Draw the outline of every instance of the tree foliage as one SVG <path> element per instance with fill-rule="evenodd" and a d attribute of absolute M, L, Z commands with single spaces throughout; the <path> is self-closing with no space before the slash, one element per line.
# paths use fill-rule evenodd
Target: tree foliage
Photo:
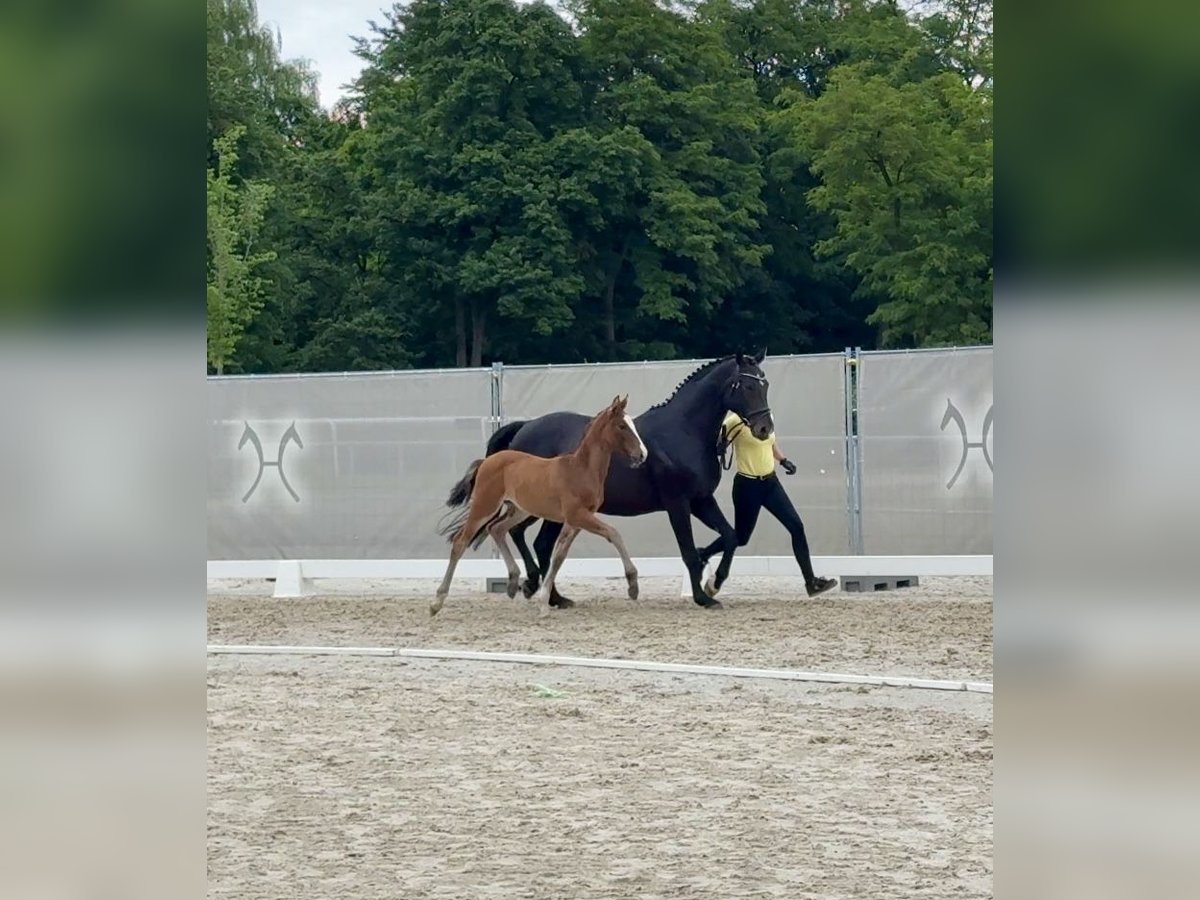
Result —
<path fill-rule="evenodd" d="M 208 254 L 207 307 L 207 354 L 209 364 L 220 374 L 235 353 L 242 335 L 261 308 L 265 282 L 259 273 L 261 266 L 276 257 L 274 250 L 263 249 L 260 241 L 266 208 L 274 189 L 271 185 L 255 181 L 234 185 L 232 173 L 238 163 L 237 144 L 245 129 L 235 126 L 215 140 L 215 167 L 208 169 L 206 177 Z"/>
<path fill-rule="evenodd" d="M 327 114 L 318 109 L 307 66 L 279 59 L 277 38 L 258 23 L 252 0 L 209 0 L 209 158 L 212 171 L 236 132 L 237 162 L 226 164 L 225 204 L 262 207 L 261 226 L 249 234 L 244 213 L 210 222 L 210 271 L 214 271 L 213 228 L 233 230 L 256 245 L 247 301 L 232 304 L 218 292 L 216 318 L 244 329 L 222 358 L 228 371 L 283 371 L 701 356 L 766 342 L 774 353 L 838 349 L 849 344 L 913 346 L 991 340 L 991 0 L 936 0 L 908 15 L 886 0 L 707 0 L 685 7 L 648 0 L 570 0 L 565 12 L 512 0 L 416 0 L 390 8 L 357 44 L 365 66 L 352 96 Z"/>

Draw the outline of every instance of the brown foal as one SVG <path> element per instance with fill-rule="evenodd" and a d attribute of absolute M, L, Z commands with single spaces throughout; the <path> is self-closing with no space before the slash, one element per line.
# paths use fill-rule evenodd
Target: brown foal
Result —
<path fill-rule="evenodd" d="M 453 535 L 448 569 L 429 610 L 432 616 L 442 609 L 457 563 L 469 545 L 477 548 L 489 533 L 501 551 L 509 573 L 508 594 L 515 597 L 520 573 L 505 536 L 509 530 L 531 517 L 560 522 L 564 525 L 554 547 L 549 571 L 534 598 L 542 615 L 547 614 L 555 577 L 573 541 L 581 530 L 602 536 L 616 548 L 624 564 L 630 599 L 638 597 L 637 572 L 618 531 L 595 516 L 604 499 L 604 487 L 613 454 L 619 451 L 635 466 L 644 464 L 648 453 L 630 417 L 625 413 L 627 398 L 616 397 L 611 404 L 592 419 L 576 451 L 548 459 L 513 450 L 500 451 L 478 463 L 465 520 Z"/>

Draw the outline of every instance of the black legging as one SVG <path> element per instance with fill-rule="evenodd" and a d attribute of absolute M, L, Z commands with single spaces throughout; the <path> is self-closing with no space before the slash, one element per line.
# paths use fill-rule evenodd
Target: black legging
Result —
<path fill-rule="evenodd" d="M 738 474 L 734 479 L 732 492 L 735 516 L 735 530 L 739 547 L 745 546 L 749 541 L 758 519 L 760 510 L 764 508 L 782 523 L 791 535 L 793 552 L 802 572 L 806 585 L 813 585 L 815 578 L 803 523 L 777 476 L 772 474 L 762 480 Z M 718 539 L 700 551 L 701 559 L 706 562 L 722 550 L 722 539 Z"/>

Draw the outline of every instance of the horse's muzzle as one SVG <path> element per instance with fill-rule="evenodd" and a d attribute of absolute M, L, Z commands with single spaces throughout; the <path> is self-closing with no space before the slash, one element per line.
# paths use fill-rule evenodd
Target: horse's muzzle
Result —
<path fill-rule="evenodd" d="M 773 433 L 774 429 L 773 419 L 768 416 L 763 419 L 759 419 L 751 424 L 751 432 L 756 439 L 760 440 L 765 440 Z"/>

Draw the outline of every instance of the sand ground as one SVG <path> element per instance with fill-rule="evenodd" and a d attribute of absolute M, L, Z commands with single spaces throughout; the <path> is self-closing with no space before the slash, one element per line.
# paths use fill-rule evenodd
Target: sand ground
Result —
<path fill-rule="evenodd" d="M 214 657 L 209 658 L 209 895 L 248 898 L 691 898 L 990 897 L 992 863 L 992 697 L 987 695 L 626 672 L 384 658 Z M 992 612 L 991 579 L 929 579 L 909 591 L 804 599 L 798 579 L 734 579 L 722 594 L 727 610 L 708 613 L 679 598 L 677 580 L 647 578 L 639 601 L 625 599 L 622 581 L 562 583 L 580 607 L 538 620 L 527 601 L 489 595 L 462 581 L 436 619 L 426 613 L 433 583 L 320 584 L 320 597 L 274 601 L 265 583 L 210 584 L 210 642 L 450 647 L 991 680 Z"/>

